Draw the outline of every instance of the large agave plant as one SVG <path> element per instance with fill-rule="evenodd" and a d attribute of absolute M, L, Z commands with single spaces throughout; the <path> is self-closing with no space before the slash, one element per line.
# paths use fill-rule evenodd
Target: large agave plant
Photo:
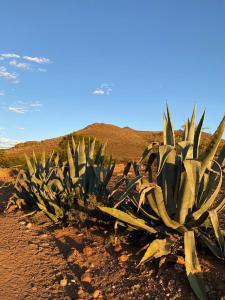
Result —
<path fill-rule="evenodd" d="M 225 206 L 225 197 L 218 201 L 216 200 L 222 184 L 222 167 L 225 155 L 225 146 L 215 161 L 215 157 L 225 126 L 225 117 L 221 122 L 213 136 L 211 142 L 200 159 L 198 152 L 205 112 L 197 126 L 195 125 L 196 111 L 195 106 L 191 119 L 186 123 L 182 141 L 176 144 L 174 130 L 168 106 L 166 115 L 164 115 L 163 144 L 158 147 L 157 153 L 151 152 L 153 144 L 149 145 L 138 163 L 134 164 L 136 177 L 128 183 L 126 189 L 113 208 L 105 207 L 99 207 L 101 211 L 109 214 L 117 219 L 117 224 L 122 222 L 132 229 L 141 229 L 156 237 L 147 247 L 141 263 L 173 253 L 177 245 L 184 250 L 186 271 L 191 287 L 199 299 L 206 299 L 201 270 L 196 250 L 196 238 L 205 244 L 218 258 L 225 259 L 224 238 L 219 228 L 218 215 Z M 147 157 L 147 174 L 141 175 L 138 167 Z M 156 180 L 152 180 L 152 163 L 157 160 L 157 173 Z M 134 193 L 133 185 L 138 192 Z"/>

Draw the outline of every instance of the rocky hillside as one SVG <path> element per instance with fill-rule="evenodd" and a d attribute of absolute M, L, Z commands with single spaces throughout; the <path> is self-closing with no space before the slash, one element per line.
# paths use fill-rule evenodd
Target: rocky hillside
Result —
<path fill-rule="evenodd" d="M 94 137 L 99 141 L 108 143 L 108 150 L 112 149 L 113 156 L 119 161 L 126 161 L 132 159 L 137 159 L 140 155 L 147 144 L 152 141 L 162 141 L 162 132 L 158 131 L 143 131 L 135 130 L 131 128 L 127 127 L 122 128 L 114 125 L 108 124 L 99 123 L 95 123 L 73 133 L 78 134 L 84 136 L 89 136 Z M 49 139 L 41 141 L 33 141 L 17 144 L 16 146 L 9 149 L 5 150 L 6 155 L 10 157 L 16 157 L 20 158 L 24 156 L 24 152 L 29 155 L 34 151 L 38 156 L 44 149 L 48 153 L 57 148 L 57 147 L 60 142 L 65 137 L 59 137 L 57 138 Z M 210 142 L 211 135 L 207 133 L 203 133 L 202 138 L 203 143 L 204 147 Z M 178 136 L 182 133 L 178 130 L 175 134 Z M 224 140 L 222 143 L 224 144 Z"/>

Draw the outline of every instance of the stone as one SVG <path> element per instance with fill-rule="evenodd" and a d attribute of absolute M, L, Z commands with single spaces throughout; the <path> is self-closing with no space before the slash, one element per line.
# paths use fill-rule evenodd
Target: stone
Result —
<path fill-rule="evenodd" d="M 81 281 L 84 282 L 90 283 L 91 281 L 91 277 L 89 273 L 84 273 L 81 277 Z"/>
<path fill-rule="evenodd" d="M 95 299 L 99 297 L 100 293 L 100 290 L 95 290 L 93 294 L 93 298 Z"/>
<path fill-rule="evenodd" d="M 83 249 L 83 254 L 86 256 L 91 256 L 93 253 L 93 251 L 91 247 L 87 246 Z"/>
<path fill-rule="evenodd" d="M 64 287 L 65 286 L 67 285 L 67 279 L 65 277 L 61 280 L 60 281 L 60 285 Z"/>
<path fill-rule="evenodd" d="M 128 255 L 124 254 L 120 256 L 119 259 L 120 262 L 126 262 L 128 259 Z"/>

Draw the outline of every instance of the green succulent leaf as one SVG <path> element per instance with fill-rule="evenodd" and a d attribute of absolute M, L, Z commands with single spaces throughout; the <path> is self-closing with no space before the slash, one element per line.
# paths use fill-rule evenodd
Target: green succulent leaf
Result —
<path fill-rule="evenodd" d="M 145 253 L 140 262 L 141 263 L 139 264 L 144 263 L 154 258 L 158 258 L 169 254 L 171 253 L 171 248 L 173 244 L 173 242 L 171 239 L 167 238 L 163 239 L 156 239 L 152 242 L 149 245 Z"/>
<path fill-rule="evenodd" d="M 188 279 L 191 286 L 198 299 L 202 300 L 206 299 L 206 295 L 204 287 L 203 278 L 203 277 L 201 269 L 197 255 L 196 249 L 194 232 L 192 231 L 188 231 L 184 233 L 184 240 L 185 260 L 185 266 Z"/>
<path fill-rule="evenodd" d="M 152 227 L 147 225 L 143 219 L 133 217 L 126 213 L 122 211 L 115 208 L 103 207 L 99 206 L 99 209 L 104 212 L 116 218 L 121 221 L 137 228 L 140 229 L 144 230 L 151 234 L 156 233 L 157 233 L 156 229 L 155 229 Z"/>

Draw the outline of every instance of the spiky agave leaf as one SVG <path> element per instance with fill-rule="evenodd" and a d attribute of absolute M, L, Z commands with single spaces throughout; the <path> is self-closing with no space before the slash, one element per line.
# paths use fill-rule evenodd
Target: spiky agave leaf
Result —
<path fill-rule="evenodd" d="M 143 219 L 137 218 L 134 217 L 120 210 L 115 208 L 103 207 L 99 206 L 99 209 L 104 212 L 118 219 L 123 222 L 133 226 L 137 228 L 145 230 L 150 233 L 157 233 L 157 231 L 152 227 L 147 225 Z"/>
<path fill-rule="evenodd" d="M 222 120 L 217 129 L 213 135 L 211 142 L 205 151 L 204 155 L 203 155 L 201 171 L 201 177 L 202 177 L 206 169 L 206 168 L 210 166 L 213 159 L 217 150 L 223 134 L 225 126 L 225 114 Z"/>
<path fill-rule="evenodd" d="M 144 263 L 154 258 L 158 258 L 169 254 L 171 253 L 171 249 L 173 244 L 173 242 L 170 238 L 167 238 L 163 239 L 156 239 L 154 240 L 149 244 L 147 249 L 145 253 L 140 262 L 141 263 L 139 264 Z"/>
<path fill-rule="evenodd" d="M 202 300 L 206 299 L 206 295 L 204 287 L 203 278 L 201 269 L 197 255 L 196 249 L 194 232 L 192 231 L 186 231 L 184 234 L 184 240 L 185 260 L 185 266 L 188 279 L 190 284 L 198 299 Z"/>

